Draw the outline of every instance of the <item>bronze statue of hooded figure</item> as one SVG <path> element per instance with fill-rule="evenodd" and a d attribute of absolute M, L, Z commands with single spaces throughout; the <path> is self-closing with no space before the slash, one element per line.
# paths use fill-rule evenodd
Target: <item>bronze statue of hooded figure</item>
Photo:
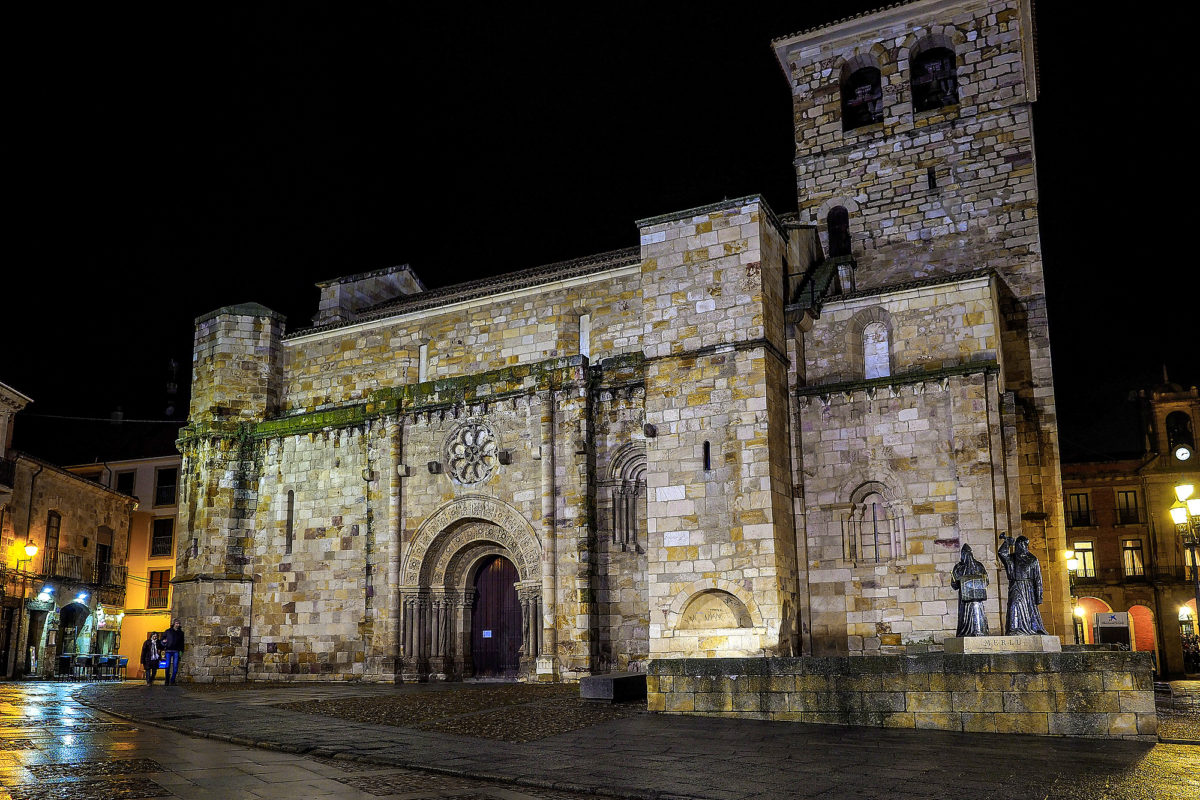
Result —
<path fill-rule="evenodd" d="M 1003 542 L 998 550 L 998 556 L 1005 567 L 1009 583 L 1006 629 L 1006 635 L 1047 635 L 1038 607 L 1042 601 L 1043 588 L 1040 565 L 1035 555 L 1029 552 L 1027 536 L 1019 536 L 1014 543 L 1011 538 L 1003 535 Z"/>
<path fill-rule="evenodd" d="M 987 596 L 988 575 L 985 566 L 973 557 L 972 551 L 969 545 L 964 544 L 961 549 L 960 561 L 953 568 L 950 585 L 957 590 L 959 594 L 957 627 L 956 636 L 961 637 L 990 635 L 984 606 Z"/>

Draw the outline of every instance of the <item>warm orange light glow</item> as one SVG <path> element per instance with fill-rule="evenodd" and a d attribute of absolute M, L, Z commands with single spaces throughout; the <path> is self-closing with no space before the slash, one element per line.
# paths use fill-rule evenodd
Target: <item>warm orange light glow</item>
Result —
<path fill-rule="evenodd" d="M 1070 558 L 1067 562 L 1067 566 L 1068 570 L 1072 572 L 1076 571 L 1079 567 L 1079 559 L 1075 558 Z"/>
<path fill-rule="evenodd" d="M 1086 609 L 1081 606 L 1076 606 L 1074 609 L 1075 616 L 1082 618 L 1087 614 Z"/>
<path fill-rule="evenodd" d="M 1182 483 L 1175 486 L 1174 490 L 1178 500 L 1181 502 L 1186 501 L 1194 492 L 1194 485 L 1189 483 Z"/>
<path fill-rule="evenodd" d="M 1075 553 L 1072 549 L 1068 549 L 1063 551 L 1063 558 L 1068 561 L 1074 558 Z M 1069 569 L 1073 569 L 1071 566 Z"/>
<path fill-rule="evenodd" d="M 1176 501 L 1168 510 L 1174 524 L 1179 525 L 1187 524 L 1188 511 L 1186 506 L 1181 502 Z"/>
<path fill-rule="evenodd" d="M 24 547 L 24 551 L 28 558 L 32 559 L 38 551 L 38 545 L 31 543 L 27 543 Z"/>

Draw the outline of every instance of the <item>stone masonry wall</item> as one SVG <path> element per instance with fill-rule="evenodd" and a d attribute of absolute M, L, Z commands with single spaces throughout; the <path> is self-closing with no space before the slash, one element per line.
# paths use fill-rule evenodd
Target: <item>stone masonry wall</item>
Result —
<path fill-rule="evenodd" d="M 597 616 L 597 671 L 643 669 L 649 652 L 649 633 L 646 519 L 647 509 L 645 479 L 644 388 L 640 385 L 598 390 L 594 404 L 596 464 L 594 501 L 596 542 L 593 578 Z M 633 521 L 614 517 L 629 510 L 616 492 L 633 488 L 638 492 L 632 499 Z M 642 476 L 639 488 L 620 475 Z M 634 468 L 620 469 L 631 462 Z"/>
<path fill-rule="evenodd" d="M 1018 294 L 1040 294 L 1040 265 L 1030 104 L 1034 101 L 1032 32 L 1024 28 L 1027 0 L 935 0 L 777 41 L 776 48 L 792 83 L 797 147 L 797 183 L 801 223 L 820 225 L 826 246 L 825 217 L 831 207 L 840 204 L 849 210 L 860 287 L 877 286 L 944 272 L 1004 265 L 1025 276 Z M 910 83 L 910 50 L 928 40 L 955 50 L 959 103 L 928 111 L 913 112 Z M 840 85 L 843 65 L 854 59 L 877 66 L 883 75 L 883 122 L 843 130 Z M 932 168 L 936 185 L 931 187 L 927 176 Z"/>
<path fill-rule="evenodd" d="M 879 291 L 832 299 L 823 306 L 821 316 L 805 336 L 805 372 L 810 386 L 864 380 L 863 328 L 870 323 L 881 323 L 888 332 L 890 375 L 899 376 L 975 364 L 998 363 L 1002 360 L 1000 311 L 990 276 L 979 277 L 891 291 Z"/>
<path fill-rule="evenodd" d="M 744 654 L 778 647 L 781 635 L 790 641 L 791 610 L 787 607 L 794 591 L 794 546 L 789 493 L 778 499 L 779 478 L 790 469 L 785 415 L 768 412 L 769 399 L 785 407 L 771 386 L 783 387 L 782 231 L 760 198 L 748 198 L 642 224 L 644 318 L 643 351 L 646 357 L 646 420 L 657 432 L 647 443 L 650 634 L 650 655 L 671 653 Z M 688 615 L 692 603 L 700 601 L 705 613 Z M 708 447 L 709 469 L 702 463 Z"/>
<path fill-rule="evenodd" d="M 870 395 L 863 390 L 801 400 L 802 438 L 806 456 L 804 482 L 808 567 L 808 610 L 814 655 L 887 651 L 890 646 L 939 642 L 955 630 L 957 603 L 947 578 L 963 544 L 970 544 L 977 558 L 992 567 L 988 622 L 998 631 L 1001 581 L 995 560 L 997 508 L 993 500 L 1004 484 L 993 472 L 992 453 L 999 443 L 995 376 L 984 371 L 923 383 L 908 383 Z M 886 505 L 880 530 L 895 538 L 893 551 L 880 558 L 856 545 L 858 537 L 871 536 L 872 516 L 861 495 L 865 486 L 881 494 Z"/>
<path fill-rule="evenodd" d="M 310 411 L 320 407 L 361 401 L 378 388 L 417 383 L 420 345 L 428 345 L 427 380 L 459 376 L 579 354 L 579 316 L 591 315 L 590 357 L 594 361 L 638 350 L 641 318 L 639 278 L 636 272 L 616 276 L 611 272 L 566 284 L 543 286 L 500 297 L 466 302 L 333 330 L 302 335 L 284 342 L 286 412 Z"/>
<path fill-rule="evenodd" d="M 1004 530 L 1005 473 L 995 469 L 994 459 L 1001 450 L 998 309 L 990 278 L 985 276 L 832 300 L 804 337 L 805 370 L 813 384 L 800 390 L 799 414 L 803 454 L 808 593 L 807 607 L 813 655 L 878 652 L 909 644 L 936 643 L 955 630 L 957 603 L 945 577 L 958 557 L 960 545 L 969 543 L 978 559 L 994 562 L 996 530 Z M 863 487 L 871 487 L 886 498 L 888 518 L 884 527 L 896 548 L 878 562 L 855 541 L 865 533 Z M 864 381 L 862 328 L 878 322 L 888 329 L 890 377 Z M 999 626 L 999 570 L 992 572 L 990 625 Z"/>
<path fill-rule="evenodd" d="M 775 40 L 775 50 L 792 86 L 797 149 L 796 167 L 800 223 L 815 225 L 827 246 L 827 212 L 836 205 L 848 209 L 858 289 L 888 287 L 931 276 L 990 268 L 997 271 L 1001 318 L 997 320 L 1004 365 L 1003 452 L 1011 504 L 1006 533 L 1026 536 L 1045 562 L 1046 601 L 1043 613 L 1052 632 L 1070 630 L 1068 587 L 1060 553 L 1064 547 L 1056 420 L 1038 221 L 1036 174 L 1030 110 L 1038 95 L 1030 0 L 919 0 Z M 959 102 L 929 111 L 913 112 L 910 56 L 926 45 L 946 47 L 955 52 Z M 841 114 L 842 72 L 868 65 L 881 69 L 883 121 L 845 131 Z"/>
<path fill-rule="evenodd" d="M 1150 654 L 1146 653 L 1023 653 L 980 655 L 881 656 L 872 658 L 654 659 L 650 665 L 647 680 L 649 710 L 658 712 L 880 727 L 1132 739 L 1154 742 L 1158 739 Z"/>

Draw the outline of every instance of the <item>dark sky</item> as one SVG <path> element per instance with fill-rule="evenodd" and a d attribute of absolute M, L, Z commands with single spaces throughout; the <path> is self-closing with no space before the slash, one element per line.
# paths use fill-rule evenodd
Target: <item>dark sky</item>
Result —
<path fill-rule="evenodd" d="M 12 102 L 10 160 L 15 165 L 13 233 L 19 243 L 0 284 L 8 341 L 0 351 L 0 380 L 35 398 L 17 425 L 17 447 L 50 456 L 54 415 L 105 417 L 119 405 L 130 418 L 163 418 L 169 359 L 180 362 L 180 417 L 186 407 L 193 318 L 220 306 L 255 300 L 287 315 L 290 329 L 305 328 L 317 305 L 316 280 L 408 262 L 430 287 L 636 244 L 635 219 L 758 192 L 780 213 L 795 209 L 790 95 L 769 39 L 880 4 L 876 2 L 791 3 L 775 11 L 751 4 L 707 14 L 694 6 L 539 12 L 508 3 L 489 10 L 414 11 L 398 3 L 126 5 L 27 10 L 11 31 L 26 58 Z M 1187 179 L 1160 127 L 1143 116 L 1157 110 L 1145 72 L 1099 44 L 1114 36 L 1108 16 L 1054 15 L 1039 9 L 1041 95 L 1035 116 L 1044 256 L 1064 451 L 1138 449 L 1127 392 L 1160 381 L 1163 362 L 1185 386 L 1200 381 L 1193 331 L 1198 288 L 1193 265 L 1166 245 L 1191 222 L 1155 188 L 1163 175 Z M 1123 41 L 1154 40 L 1153 20 L 1122 21 Z"/>

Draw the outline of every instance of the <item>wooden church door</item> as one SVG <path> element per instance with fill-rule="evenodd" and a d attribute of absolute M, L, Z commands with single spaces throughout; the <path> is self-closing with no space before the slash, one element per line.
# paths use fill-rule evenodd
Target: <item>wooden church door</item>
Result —
<path fill-rule="evenodd" d="M 520 606 L 515 586 L 518 576 L 515 566 L 503 557 L 495 556 L 480 569 L 475 581 L 475 595 L 472 618 L 472 653 L 475 677 L 516 677 L 519 666 L 519 651 L 522 644 Z"/>

